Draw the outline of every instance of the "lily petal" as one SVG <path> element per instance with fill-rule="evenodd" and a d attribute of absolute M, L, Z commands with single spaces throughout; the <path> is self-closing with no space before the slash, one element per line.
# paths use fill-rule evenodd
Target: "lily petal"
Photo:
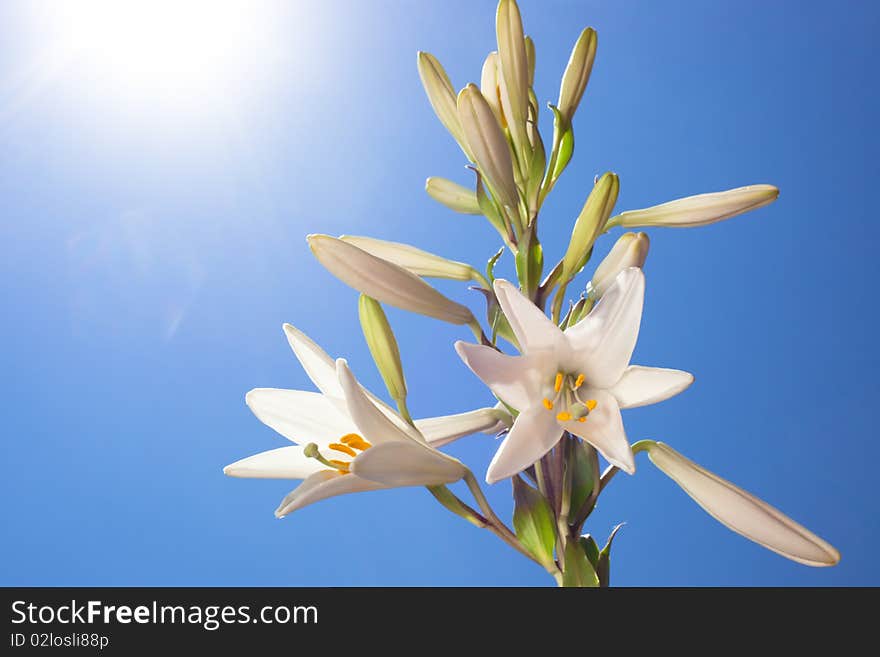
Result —
<path fill-rule="evenodd" d="M 304 391 L 266 388 L 257 388 L 248 392 L 245 399 L 248 406 L 259 420 L 293 442 L 304 444 L 313 442 L 319 445 L 326 445 L 344 435 L 356 431 L 356 425 L 333 404 L 330 400 L 318 393 Z"/>
<path fill-rule="evenodd" d="M 590 385 L 599 388 L 610 388 L 619 381 L 630 360 L 638 337 L 644 297 L 645 279 L 641 269 L 633 267 L 622 270 L 604 295 L 586 317 L 565 332 L 574 364 L 580 372 L 584 373 Z"/>
<path fill-rule="evenodd" d="M 511 356 L 503 354 L 488 346 L 457 341 L 454 348 L 465 363 L 492 391 L 498 397 L 515 408 L 520 409 L 528 408 L 537 399 L 541 398 L 541 381 L 551 374 L 554 364 L 547 354 L 540 352 L 522 356 Z"/>
<path fill-rule="evenodd" d="M 281 518 L 303 507 L 327 498 L 349 493 L 383 489 L 388 487 L 380 483 L 363 479 L 352 474 L 343 474 L 333 470 L 326 469 L 313 474 L 284 498 L 275 512 L 276 517 Z"/>
<path fill-rule="evenodd" d="M 250 478 L 291 479 L 305 479 L 317 472 L 328 468 L 316 460 L 303 455 L 303 447 L 296 445 L 265 451 L 240 460 L 226 466 L 223 471 L 225 475 L 233 477 Z"/>
<path fill-rule="evenodd" d="M 487 483 L 491 484 L 511 476 L 527 468 L 549 451 L 559 440 L 562 434 L 562 430 L 553 412 L 545 410 L 544 406 L 538 405 L 519 414 L 507 436 L 495 454 L 489 466 L 486 477 Z"/>
<path fill-rule="evenodd" d="M 394 422 L 381 411 L 369 398 L 352 373 L 344 359 L 337 359 L 337 371 L 344 394 L 348 410 L 351 416 L 364 438 L 374 445 L 395 441 L 412 441 L 419 442 L 421 437 L 416 438 L 417 432 L 413 429 L 412 434 L 405 431 L 402 426 Z"/>
<path fill-rule="evenodd" d="M 523 352 L 527 353 L 537 350 L 556 350 L 560 344 L 564 344 L 562 333 L 558 327 L 531 301 L 524 296 L 515 285 L 503 279 L 496 279 L 494 283 L 494 289 L 500 305 Z"/>
<path fill-rule="evenodd" d="M 498 426 L 508 414 L 496 408 L 482 408 L 475 410 L 458 414 L 427 418 L 415 421 L 416 427 L 422 434 L 428 444 L 434 447 L 440 447 L 460 438 L 478 432 L 482 432 Z"/>
<path fill-rule="evenodd" d="M 620 380 L 610 391 L 616 398 L 621 409 L 638 407 L 656 403 L 663 401 L 682 392 L 690 386 L 694 380 L 693 374 L 680 370 L 632 365 L 627 368 Z"/>
<path fill-rule="evenodd" d="M 593 399 L 598 403 L 583 422 L 573 421 L 564 422 L 563 427 L 571 433 L 579 436 L 594 447 L 613 465 L 630 474 L 635 473 L 635 461 L 624 428 L 618 404 L 615 398 L 605 390 L 586 388 L 580 396 L 584 399 Z"/>
<path fill-rule="evenodd" d="M 460 462 L 425 445 L 410 441 L 404 441 L 386 443 L 375 446 L 361 453 L 352 461 L 351 472 L 357 476 L 391 486 L 431 486 L 451 483 L 460 479 L 465 475 L 466 469 Z"/>
<path fill-rule="evenodd" d="M 648 448 L 649 458 L 657 467 L 671 478 L 710 515 L 733 531 L 783 556 L 800 563 L 812 566 L 831 566 L 839 562 L 840 554 L 833 546 L 765 502 L 696 464 L 663 443 L 658 442 Z"/>
<path fill-rule="evenodd" d="M 285 324 L 284 329 L 291 347 L 307 374 L 319 389 L 336 407 L 339 413 L 348 418 L 348 412 L 342 389 L 336 371 L 336 362 L 319 346 L 307 336 L 290 324 Z M 392 421 L 405 431 L 412 430 L 396 413 L 393 409 L 365 388 L 363 393 Z M 354 423 L 350 422 L 345 426 L 354 427 Z M 310 442 L 319 442 L 314 439 Z M 350 428 L 349 432 L 355 430 Z"/>
<path fill-rule="evenodd" d="M 343 394 L 336 374 L 335 361 L 318 345 L 300 330 L 288 323 L 284 323 L 283 328 L 289 344 L 304 370 L 315 385 L 324 395 L 337 400 L 342 400 Z"/>

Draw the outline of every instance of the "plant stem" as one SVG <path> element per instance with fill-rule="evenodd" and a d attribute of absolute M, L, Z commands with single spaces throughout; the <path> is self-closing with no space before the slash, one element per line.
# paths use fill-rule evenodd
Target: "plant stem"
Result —
<path fill-rule="evenodd" d="M 571 440 L 566 433 L 557 448 L 560 452 L 562 466 L 560 492 L 559 509 L 557 516 L 558 545 L 557 552 L 564 552 L 571 531 L 568 521 L 570 511 L 572 480 L 573 473 L 570 466 L 571 454 Z"/>

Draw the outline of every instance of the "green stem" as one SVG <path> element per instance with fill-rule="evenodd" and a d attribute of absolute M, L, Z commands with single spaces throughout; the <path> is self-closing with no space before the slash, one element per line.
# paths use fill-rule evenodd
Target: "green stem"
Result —
<path fill-rule="evenodd" d="M 479 506 L 488 523 L 487 527 L 506 543 L 531 560 L 545 567 L 547 571 L 555 576 L 555 568 L 542 564 L 524 548 L 516 536 L 495 513 L 481 489 L 471 470 L 467 470 L 464 480 Z"/>
<path fill-rule="evenodd" d="M 399 415 L 409 424 L 414 427 L 415 425 L 407 406 L 406 398 L 396 399 L 396 403 Z"/>
<path fill-rule="evenodd" d="M 569 536 L 570 529 L 568 521 L 569 517 L 571 501 L 572 477 L 572 470 L 570 466 L 571 458 L 571 440 L 566 434 L 563 438 L 557 449 L 561 450 L 562 462 L 562 478 L 560 496 L 559 511 L 557 518 L 558 544 L 559 545 L 558 552 L 564 552 Z"/>
<path fill-rule="evenodd" d="M 620 469 L 610 464 L 602 474 L 599 483 L 599 493 L 603 490 Z M 646 439 L 638 441 L 631 446 L 633 455 L 635 455 L 646 450 L 651 446 L 655 444 L 655 441 Z"/>
<path fill-rule="evenodd" d="M 465 503 L 444 485 L 426 486 L 429 491 L 441 505 L 480 528 L 484 528 L 488 526 L 488 521 L 474 509 Z"/>
<path fill-rule="evenodd" d="M 551 318 L 554 323 L 558 325 L 560 320 L 561 311 L 562 303 L 563 305 L 568 282 L 560 284 L 560 285 L 556 291 L 553 301 L 551 313 Z"/>

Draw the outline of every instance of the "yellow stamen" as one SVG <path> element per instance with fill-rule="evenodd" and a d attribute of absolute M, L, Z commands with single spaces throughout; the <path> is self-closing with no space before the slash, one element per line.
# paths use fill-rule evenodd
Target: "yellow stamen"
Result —
<path fill-rule="evenodd" d="M 596 400 L 592 399 L 585 401 L 585 405 L 588 409 L 588 410 L 592 412 L 597 406 L 598 404 Z"/>
<path fill-rule="evenodd" d="M 362 451 L 372 447 L 371 443 L 370 443 L 357 434 L 351 433 L 340 438 L 340 442 L 354 449 Z"/>
<path fill-rule="evenodd" d="M 555 378 L 554 389 L 557 394 L 560 390 L 562 385 L 563 379 L 564 378 L 562 373 L 557 373 Z"/>
<path fill-rule="evenodd" d="M 576 389 L 578 389 L 583 383 L 585 379 L 585 378 L 584 374 L 579 374 L 575 382 L 574 387 Z"/>
<path fill-rule="evenodd" d="M 334 467 L 338 469 L 341 473 L 346 474 L 350 472 L 349 467 L 350 464 L 348 462 L 337 460 L 332 459 L 327 461 Z"/>
<path fill-rule="evenodd" d="M 544 398 L 542 402 L 544 406 L 547 410 L 552 410 L 554 405 L 552 401 L 547 398 Z"/>
<path fill-rule="evenodd" d="M 564 411 L 557 414 L 556 419 L 559 421 L 568 421 L 572 419 L 572 414 L 566 411 Z"/>
<path fill-rule="evenodd" d="M 579 417 L 577 421 L 581 423 L 587 422 L 586 421 L 586 417 Z"/>
<path fill-rule="evenodd" d="M 328 447 L 333 450 L 347 454 L 353 457 L 357 456 L 357 452 L 349 446 L 341 443 L 331 443 Z"/>

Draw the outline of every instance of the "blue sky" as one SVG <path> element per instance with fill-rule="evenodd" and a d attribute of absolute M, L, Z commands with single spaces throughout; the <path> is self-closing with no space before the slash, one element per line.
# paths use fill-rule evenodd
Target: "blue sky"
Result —
<path fill-rule="evenodd" d="M 494 45 L 494 1 L 389 2 L 251 3 L 243 48 L 196 61 L 182 49 L 163 75 L 150 75 L 150 58 L 134 73 L 113 53 L 63 55 L 64 32 L 89 21 L 55 20 L 44 3 L 10 2 L 0 7 L 0 277 L 5 319 L 0 326 L 4 462 L 0 585 L 550 585 L 550 577 L 492 537 L 446 512 L 421 488 L 334 498 L 279 521 L 271 513 L 293 483 L 224 478 L 222 466 L 246 455 L 286 444 L 248 412 L 243 395 L 252 387 L 308 388 L 310 384 L 287 348 L 280 324 L 291 321 L 349 364 L 374 391 L 382 390 L 357 324 L 356 295 L 319 267 L 303 239 L 310 232 L 367 234 L 406 242 L 480 266 L 498 247 L 492 228 L 478 218 L 455 215 L 424 195 L 424 178 L 435 174 L 468 183 L 461 154 L 430 111 L 415 70 L 416 50 L 435 53 L 458 87 L 478 79 L 482 58 Z M 547 260 L 558 258 L 595 174 L 611 169 L 621 175 L 620 209 L 637 208 L 691 194 L 767 181 L 782 189 L 779 201 L 750 215 L 698 230 L 651 230 L 647 297 L 636 361 L 694 371 L 695 386 L 666 404 L 625 412 L 629 437 L 661 439 L 707 467 L 751 490 L 835 544 L 844 558 L 835 569 L 808 569 L 762 549 L 716 524 L 642 456 L 635 477 L 617 476 L 587 526 L 599 538 L 624 520 L 613 554 L 612 582 L 621 585 L 879 585 L 874 547 L 880 539 L 874 466 L 880 456 L 872 419 L 878 392 L 875 293 L 879 227 L 868 204 L 877 179 L 877 6 L 867 2 L 594 2 L 522 1 L 525 25 L 537 44 L 537 96 L 554 101 L 572 42 L 586 24 L 599 32 L 599 54 L 585 99 L 576 117 L 576 156 L 541 215 Z M 489 395 L 455 357 L 451 342 L 469 335 L 454 327 L 393 311 L 416 416 L 455 412 L 491 402 Z M 460 441 L 450 451 L 482 473 L 493 453 L 494 439 L 480 435 Z M 203 59 L 214 23 L 206 16 L 174 43 L 195 46 Z M 165 53 L 162 39 L 109 26 L 117 49 L 136 41 Z M 503 516 L 511 511 L 510 486 L 497 483 L 488 493 Z M 479 309 L 476 295 L 452 284 L 440 288 Z M 618 230 L 598 244 L 598 256 L 609 249 Z M 511 274 L 509 256 L 498 269 Z"/>

